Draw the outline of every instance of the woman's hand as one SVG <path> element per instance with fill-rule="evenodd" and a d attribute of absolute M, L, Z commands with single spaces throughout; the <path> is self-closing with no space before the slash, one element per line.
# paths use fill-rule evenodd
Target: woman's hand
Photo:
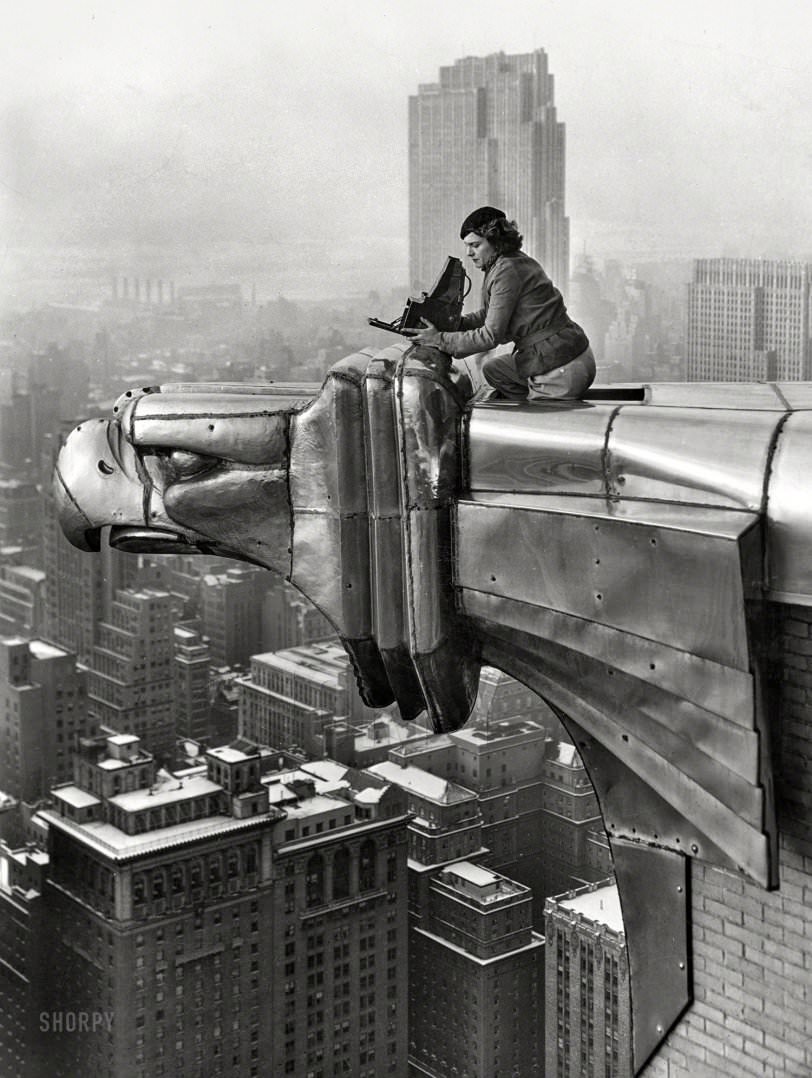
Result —
<path fill-rule="evenodd" d="M 403 330 L 403 334 L 419 344 L 436 348 L 442 349 L 442 340 L 440 332 L 431 323 L 424 319 L 421 319 L 421 328 Z"/>

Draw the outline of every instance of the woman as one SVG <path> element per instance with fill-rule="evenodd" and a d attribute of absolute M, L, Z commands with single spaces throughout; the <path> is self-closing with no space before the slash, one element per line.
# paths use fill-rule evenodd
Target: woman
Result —
<path fill-rule="evenodd" d="M 457 358 L 485 352 L 507 342 L 514 342 L 513 354 L 487 357 L 483 364 L 482 375 L 493 391 L 488 398 L 500 397 L 512 400 L 537 399 L 579 399 L 595 378 L 595 360 L 583 329 L 569 318 L 563 298 L 539 263 L 521 251 L 522 238 L 515 224 L 500 210 L 487 206 L 475 210 L 464 221 L 459 234 L 474 265 L 484 273 L 481 310 L 463 316 L 457 331 L 441 332 L 424 320 L 425 328 L 409 331 L 409 335 L 418 343 L 439 349 Z"/>

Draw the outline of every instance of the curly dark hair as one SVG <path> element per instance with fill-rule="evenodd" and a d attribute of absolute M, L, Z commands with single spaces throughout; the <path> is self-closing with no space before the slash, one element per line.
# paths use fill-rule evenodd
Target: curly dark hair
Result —
<path fill-rule="evenodd" d="M 521 249 L 523 237 L 519 232 L 516 222 L 502 217 L 493 219 L 478 227 L 471 229 L 474 233 L 481 236 L 488 241 L 493 248 L 500 254 L 515 254 Z"/>

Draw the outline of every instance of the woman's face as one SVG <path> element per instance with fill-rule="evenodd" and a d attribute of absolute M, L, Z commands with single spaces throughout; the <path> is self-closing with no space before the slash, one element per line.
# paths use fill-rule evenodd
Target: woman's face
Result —
<path fill-rule="evenodd" d="M 463 239 L 466 249 L 466 253 L 476 267 L 480 269 L 485 269 L 498 254 L 497 250 L 490 243 L 487 239 L 473 232 L 469 232 Z"/>

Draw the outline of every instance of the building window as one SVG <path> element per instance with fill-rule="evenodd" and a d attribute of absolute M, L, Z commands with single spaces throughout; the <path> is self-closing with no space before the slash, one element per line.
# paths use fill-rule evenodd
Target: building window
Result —
<path fill-rule="evenodd" d="M 376 885 L 376 850 L 375 841 L 368 839 L 362 843 L 360 848 L 359 871 L 359 889 L 363 891 L 373 889 Z"/>
<path fill-rule="evenodd" d="M 350 891 L 350 855 L 347 847 L 341 847 L 336 852 L 333 862 L 333 900 L 339 900 L 349 897 Z"/>
<path fill-rule="evenodd" d="M 318 853 L 310 857 L 307 863 L 306 874 L 306 906 L 311 907 L 322 904 L 324 900 L 324 857 Z"/>

